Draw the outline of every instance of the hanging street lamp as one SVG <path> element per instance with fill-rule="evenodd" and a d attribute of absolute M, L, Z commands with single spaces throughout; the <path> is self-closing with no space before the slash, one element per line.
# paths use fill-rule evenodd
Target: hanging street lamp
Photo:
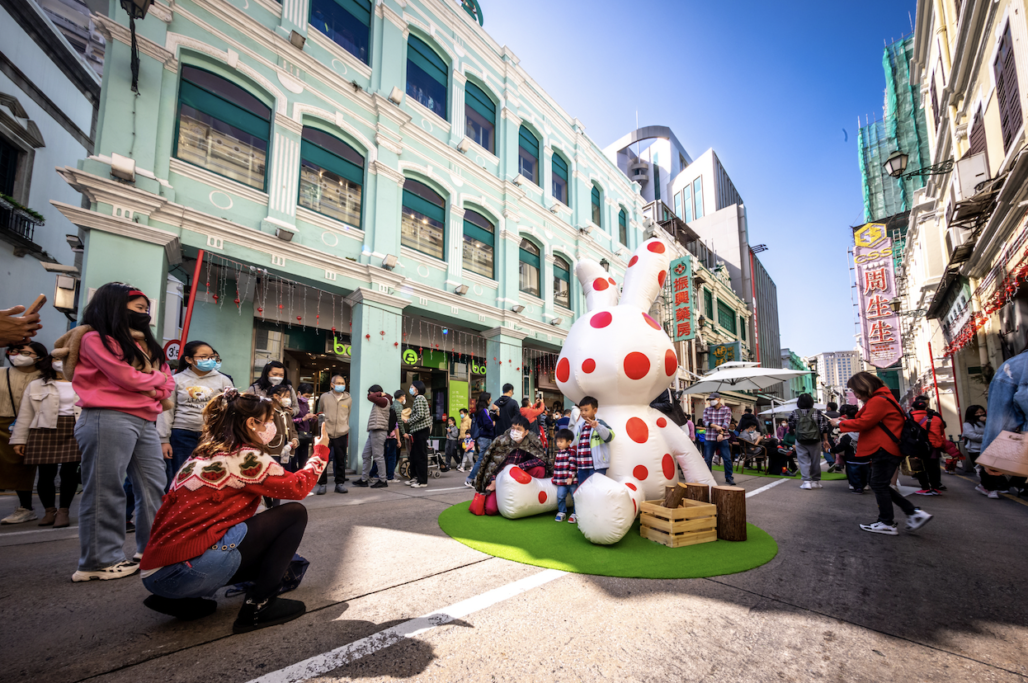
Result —
<path fill-rule="evenodd" d="M 905 173 L 909 158 L 907 154 L 897 150 L 892 153 L 882 166 L 887 174 L 894 178 L 900 179 L 911 178 L 917 176 L 924 177 L 934 175 L 940 175 L 948 173 L 952 170 L 955 161 L 951 158 L 928 167 Z"/>

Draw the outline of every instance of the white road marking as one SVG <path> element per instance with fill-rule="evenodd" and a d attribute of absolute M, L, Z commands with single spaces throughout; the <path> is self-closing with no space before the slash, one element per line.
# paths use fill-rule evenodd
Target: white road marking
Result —
<path fill-rule="evenodd" d="M 71 530 L 75 530 L 77 534 L 78 525 L 72 525 L 74 526 L 64 527 L 56 530 L 52 529 L 44 529 L 10 532 L 0 532 L 0 540 L 9 536 L 29 534 L 44 534 L 48 533 L 52 534 L 54 531 Z"/>
<path fill-rule="evenodd" d="M 769 484 L 754 490 L 747 493 L 745 497 L 749 498 L 774 487 L 789 481 L 797 481 L 793 479 L 780 479 Z"/>
<path fill-rule="evenodd" d="M 550 582 L 567 573 L 559 570 L 549 569 L 406 622 L 328 652 L 254 679 L 249 683 L 296 683 L 325 674 L 339 667 L 373 654 L 406 638 L 414 638 L 437 627 L 471 614 Z"/>

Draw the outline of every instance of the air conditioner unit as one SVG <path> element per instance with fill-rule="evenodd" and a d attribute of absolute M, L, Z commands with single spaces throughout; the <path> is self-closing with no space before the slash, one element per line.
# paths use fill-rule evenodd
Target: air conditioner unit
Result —
<path fill-rule="evenodd" d="M 968 199 L 974 195 L 976 186 L 989 179 L 989 173 L 985 153 L 983 152 L 962 159 L 956 162 L 954 172 L 954 188 L 957 194 L 957 201 L 962 201 Z"/>

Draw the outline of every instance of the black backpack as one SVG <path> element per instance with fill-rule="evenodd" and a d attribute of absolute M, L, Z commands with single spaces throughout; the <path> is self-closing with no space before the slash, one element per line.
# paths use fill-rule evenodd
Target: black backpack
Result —
<path fill-rule="evenodd" d="M 888 400 L 897 408 L 904 420 L 902 431 L 898 438 L 881 422 L 877 424 L 898 446 L 902 456 L 906 456 L 922 458 L 928 457 L 932 451 L 932 447 L 930 443 L 928 429 L 911 418 L 893 399 L 889 398 Z M 931 417 L 930 415 L 926 424 L 930 429 Z"/>
<path fill-rule="evenodd" d="M 396 411 L 389 407 L 388 425 L 387 434 L 391 434 L 396 428 L 398 421 Z"/>

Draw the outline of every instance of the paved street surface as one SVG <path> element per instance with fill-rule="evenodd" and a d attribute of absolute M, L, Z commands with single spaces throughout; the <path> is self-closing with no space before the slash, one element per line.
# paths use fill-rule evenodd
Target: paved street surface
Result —
<path fill-rule="evenodd" d="M 845 481 L 827 482 L 821 491 L 801 491 L 794 480 L 761 491 L 747 501 L 749 519 L 773 535 L 781 548 L 773 562 L 743 574 L 692 580 L 632 580 L 559 573 L 486 556 L 448 539 L 435 519 L 445 507 L 471 498 L 454 471 L 417 492 L 402 486 L 307 498 L 311 519 L 300 551 L 312 564 L 302 586 L 291 596 L 306 601 L 309 613 L 295 622 L 245 635 L 230 634 L 241 598 L 219 601 L 218 613 L 206 620 L 184 624 L 144 608 L 145 591 L 138 578 L 75 585 L 70 581 L 78 551 L 77 529 L 41 530 L 33 523 L 0 529 L 0 638 L 4 682 L 141 681 L 297 681 L 295 663 L 306 661 L 307 676 L 315 680 L 530 681 L 1011 681 L 1028 679 L 1028 603 L 1025 592 L 1027 501 L 985 499 L 963 477 L 945 477 L 946 496 L 918 501 L 937 517 L 918 534 L 883 537 L 860 532 L 856 522 L 875 520 L 873 497 L 850 494 Z M 752 492 L 777 480 L 737 476 L 738 482 Z M 13 495 L 0 496 L 0 516 L 17 506 Z M 407 623 L 438 610 L 454 616 Z"/>

